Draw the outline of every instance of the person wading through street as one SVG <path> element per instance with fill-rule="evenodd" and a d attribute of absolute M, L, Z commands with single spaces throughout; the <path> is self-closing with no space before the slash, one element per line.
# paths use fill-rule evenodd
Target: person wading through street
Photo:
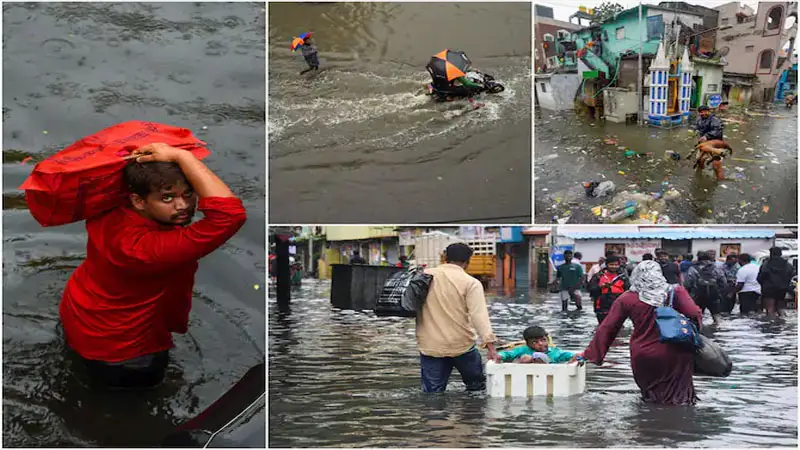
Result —
<path fill-rule="evenodd" d="M 707 252 L 700 251 L 697 255 L 698 262 L 696 266 L 691 267 L 688 271 L 684 285 L 691 294 L 702 313 L 707 309 L 711 312 L 714 326 L 720 324 L 720 307 L 721 297 L 726 290 L 727 280 L 723 272 L 715 263 Z"/>
<path fill-rule="evenodd" d="M 621 255 L 619 256 L 620 266 L 620 271 L 623 271 L 627 273 L 629 277 L 634 269 L 635 268 L 633 264 L 628 262 L 630 261 L 629 260 L 627 256 Z"/>
<path fill-rule="evenodd" d="M 581 266 L 581 268 L 584 274 L 587 272 L 585 266 L 582 261 L 582 254 L 579 252 L 575 252 L 573 256 L 573 262 Z"/>
<path fill-rule="evenodd" d="M 633 271 L 630 290 L 619 297 L 612 305 L 608 315 L 598 327 L 592 340 L 583 355 L 587 361 L 600 365 L 627 318 L 633 322 L 633 331 L 630 338 L 630 362 L 635 382 L 640 389 L 643 401 L 650 403 L 676 405 L 691 405 L 698 401 L 693 384 L 694 349 L 660 341 L 660 331 L 655 319 L 655 308 L 664 305 L 672 288 L 673 292 L 673 308 L 695 322 L 699 330 L 702 325 L 702 313 L 683 287 L 668 285 L 658 264 L 654 261 L 642 261 Z"/>
<path fill-rule="evenodd" d="M 794 274 L 794 270 L 791 264 L 782 257 L 782 250 L 777 247 L 770 248 L 770 257 L 761 267 L 758 276 L 758 281 L 761 285 L 762 298 L 762 302 L 767 314 L 770 318 L 780 315 L 782 307 L 785 302 L 785 298 Z"/>
<path fill-rule="evenodd" d="M 669 254 L 664 249 L 657 249 L 655 253 L 662 270 L 662 272 L 668 284 L 672 285 L 681 284 L 681 274 L 680 267 L 669 259 Z"/>
<path fill-rule="evenodd" d="M 199 260 L 221 246 L 241 228 L 247 217 L 241 202 L 221 180 L 190 152 L 161 144 L 151 144 L 138 149 L 132 154 L 141 156 L 124 168 L 124 180 L 130 191 L 130 204 L 86 221 L 88 238 L 86 259 L 73 273 L 67 283 L 60 306 L 60 315 L 67 344 L 82 360 L 90 384 L 95 387 L 118 389 L 156 387 L 163 379 L 168 361 L 168 350 L 174 346 L 171 333 L 187 333 L 195 275 Z M 205 218 L 191 224 L 196 208 L 204 212 Z"/>
<path fill-rule="evenodd" d="M 684 255 L 682 261 L 678 264 L 681 271 L 682 277 L 685 278 L 687 273 L 690 268 L 694 266 L 693 257 L 692 253 Z"/>
<path fill-rule="evenodd" d="M 695 129 L 699 137 L 697 146 L 698 156 L 695 165 L 699 170 L 703 170 L 706 163 L 710 160 L 718 180 L 724 180 L 724 176 L 722 162 L 724 154 L 726 150 L 732 153 L 730 146 L 724 141 L 723 134 L 724 124 L 714 115 L 712 115 L 708 106 L 703 105 L 698 108 L 699 117 L 696 122 Z"/>
<path fill-rule="evenodd" d="M 736 275 L 736 291 L 738 295 L 740 307 L 740 314 L 745 315 L 759 311 L 758 305 L 761 294 L 761 286 L 758 281 L 759 267 L 750 255 L 746 253 L 742 253 L 738 257 L 741 266 Z"/>
<path fill-rule="evenodd" d="M 421 383 L 423 392 L 444 392 L 451 373 L 454 367 L 458 370 L 468 391 L 485 390 L 486 380 L 481 355 L 474 340 L 473 326 L 481 342 L 486 345 L 489 359 L 496 360 L 498 356 L 494 344 L 496 338 L 492 330 L 482 283 L 465 272 L 474 251 L 464 243 L 456 243 L 448 246 L 445 251 L 445 264 L 424 271 L 433 277 L 428 295 L 417 317 L 416 334 L 420 355 Z"/>
<path fill-rule="evenodd" d="M 605 257 L 600 257 L 598 260 L 597 264 L 592 265 L 592 266 L 587 275 L 588 280 L 590 280 L 605 267 L 606 259 Z"/>
<path fill-rule="evenodd" d="M 582 301 L 579 290 L 583 276 L 583 270 L 580 264 L 572 262 L 573 252 L 567 249 L 564 253 L 565 262 L 556 269 L 556 279 L 560 281 L 560 297 L 562 305 L 562 311 L 566 312 L 568 308 L 569 299 L 574 300 L 577 310 L 582 310 Z"/>
<path fill-rule="evenodd" d="M 703 105 L 698 108 L 699 117 L 695 124 L 695 129 L 698 135 L 699 135 L 698 142 L 702 143 L 707 141 L 716 140 L 723 140 L 723 125 L 719 118 L 711 114 L 710 107 Z"/>
<path fill-rule="evenodd" d="M 606 267 L 593 276 L 589 282 L 588 289 L 594 304 L 594 310 L 599 324 L 601 324 L 608 314 L 614 301 L 630 287 L 630 283 L 626 271 L 620 270 L 619 258 L 616 256 L 610 256 L 606 262 Z"/>
<path fill-rule="evenodd" d="M 722 267 L 728 283 L 721 307 L 721 312 L 730 314 L 735 307 L 737 287 L 737 273 L 741 266 L 738 262 L 738 258 L 736 254 L 727 254 L 725 263 Z"/>

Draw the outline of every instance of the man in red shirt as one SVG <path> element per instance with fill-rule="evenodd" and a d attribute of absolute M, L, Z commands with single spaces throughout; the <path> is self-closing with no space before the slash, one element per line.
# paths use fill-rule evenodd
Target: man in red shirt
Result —
<path fill-rule="evenodd" d="M 630 282 L 626 270 L 620 268 L 620 258 L 614 255 L 610 255 L 606 261 L 606 267 L 592 277 L 589 283 L 588 289 L 590 294 L 594 301 L 594 309 L 599 325 L 606 318 L 615 300 L 630 287 Z"/>
<path fill-rule="evenodd" d="M 187 329 L 195 274 L 199 260 L 221 246 L 239 230 L 246 220 L 246 213 L 241 202 L 224 183 L 190 152 L 161 144 L 151 144 L 136 151 L 138 158 L 124 169 L 124 179 L 131 193 L 130 204 L 87 220 L 87 257 L 67 282 L 60 307 L 60 314 L 68 346 L 81 357 L 92 386 L 113 388 L 145 388 L 157 386 L 163 379 L 168 360 L 168 350 L 174 346 L 171 333 L 185 333 Z M 191 224 L 196 207 L 206 215 L 203 219 Z"/>

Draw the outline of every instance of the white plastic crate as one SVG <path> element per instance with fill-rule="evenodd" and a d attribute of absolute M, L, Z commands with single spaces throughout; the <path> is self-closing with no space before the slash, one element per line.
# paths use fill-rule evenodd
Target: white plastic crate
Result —
<path fill-rule="evenodd" d="M 487 391 L 491 397 L 525 397 L 542 396 L 565 397 L 585 393 L 586 365 L 578 363 L 544 364 L 495 363 L 489 360 L 486 365 Z"/>

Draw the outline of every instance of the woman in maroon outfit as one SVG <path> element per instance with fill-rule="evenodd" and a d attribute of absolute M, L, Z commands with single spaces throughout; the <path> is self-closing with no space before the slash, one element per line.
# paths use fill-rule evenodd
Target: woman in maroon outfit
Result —
<path fill-rule="evenodd" d="M 654 261 L 644 261 L 637 265 L 631 276 L 631 289 L 619 296 L 612 306 L 607 317 L 598 328 L 584 355 L 587 360 L 596 364 L 602 364 L 604 358 L 616 336 L 626 319 L 630 318 L 634 325 L 630 343 L 631 364 L 634 378 L 642 393 L 643 399 L 647 402 L 677 405 L 693 405 L 697 400 L 693 384 L 694 351 L 679 345 L 659 342 L 660 333 L 655 318 L 655 308 L 665 303 L 668 285 L 658 264 Z M 684 288 L 678 285 L 675 289 L 673 305 L 675 309 L 696 322 L 699 330 L 702 324 L 702 313 Z"/>

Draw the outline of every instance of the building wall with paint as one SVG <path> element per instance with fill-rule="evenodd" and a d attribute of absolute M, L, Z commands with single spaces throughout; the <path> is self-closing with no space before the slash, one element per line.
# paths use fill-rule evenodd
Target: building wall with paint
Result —
<path fill-rule="evenodd" d="M 625 255 L 630 261 L 639 262 L 645 253 L 654 254 L 655 250 L 662 246 L 662 239 L 588 239 L 586 240 L 574 240 L 575 251 L 583 253 L 583 262 L 587 263 L 596 262 L 600 257 L 604 257 L 607 244 L 612 245 L 617 244 L 625 246 Z M 767 251 L 773 244 L 773 239 L 746 239 L 734 240 L 720 239 L 714 240 L 699 239 L 690 241 L 692 254 L 696 256 L 698 251 L 714 251 L 716 256 L 720 256 L 723 246 L 734 244 L 740 245 L 741 252 L 753 254 L 762 251 Z"/>
<path fill-rule="evenodd" d="M 788 93 L 796 93 L 798 80 L 798 71 L 797 73 L 798 66 L 796 62 L 792 64 L 792 66 L 784 70 L 781 75 L 776 88 L 775 100 L 779 102 L 784 100 Z"/>
<path fill-rule="evenodd" d="M 386 237 L 393 237 L 398 236 L 394 226 L 328 226 L 324 228 L 327 241 L 341 241 Z"/>
<path fill-rule="evenodd" d="M 560 31 L 563 36 L 564 32 L 573 33 L 582 27 L 568 22 L 537 16 L 534 20 L 534 34 L 535 38 L 534 53 L 534 71 L 537 73 L 552 69 L 559 64 L 553 64 L 552 57 L 556 56 L 556 48 L 555 43 L 559 36 Z M 546 40 L 552 38 L 552 41 Z"/>
<path fill-rule="evenodd" d="M 655 249 L 660 247 L 661 243 L 661 239 L 628 239 L 610 239 L 606 240 L 600 239 L 590 239 L 588 240 L 576 240 L 574 245 L 576 252 L 582 253 L 583 257 L 583 262 L 597 262 L 600 257 L 605 257 L 606 244 L 621 244 L 625 245 L 625 256 L 632 261 L 640 261 L 642 256 L 646 253 L 654 253 Z"/>
<path fill-rule="evenodd" d="M 705 104 L 705 100 L 708 95 L 721 94 L 722 88 L 723 67 L 719 65 L 705 63 L 698 59 L 693 60 L 694 68 L 694 76 L 702 77 L 702 82 L 700 86 L 698 86 L 699 90 L 697 94 L 699 97 L 700 104 Z"/>
<path fill-rule="evenodd" d="M 737 106 L 739 105 L 744 106 L 749 105 L 751 101 L 753 90 L 753 86 L 748 86 L 736 84 L 732 85 L 728 93 L 727 99 L 729 106 Z"/>
<path fill-rule="evenodd" d="M 611 68 L 616 67 L 618 56 L 629 51 L 638 53 L 640 48 L 640 31 L 643 51 L 644 54 L 655 54 L 663 37 L 677 36 L 678 25 L 672 27 L 672 20 L 676 17 L 685 25 L 703 25 L 703 16 L 685 12 L 674 12 L 657 8 L 643 6 L 641 27 L 639 22 L 638 7 L 631 8 L 619 14 L 616 18 L 599 25 L 599 32 L 602 37 L 602 51 L 600 55 Z M 580 30 L 576 43 L 579 48 L 583 48 L 591 39 L 597 27 Z"/>
<path fill-rule="evenodd" d="M 785 28 L 788 16 L 797 14 L 797 2 L 759 2 L 757 12 L 748 7 L 741 7 L 736 1 L 716 8 L 720 11 L 720 26 L 730 26 L 724 30 L 719 30 L 717 47 L 728 50 L 726 72 L 758 75 L 759 84 L 753 87 L 752 101 L 772 101 L 773 94 L 769 93 L 775 88 L 782 71 L 789 62 L 778 68 L 778 57 L 781 50 L 797 32 L 796 18 L 792 27 Z M 776 11 L 781 11 L 780 20 L 777 27 L 771 30 L 767 19 L 775 17 Z M 766 59 L 765 54 L 772 54 L 771 62 Z M 741 18 L 737 18 L 737 14 L 742 14 Z"/>
<path fill-rule="evenodd" d="M 604 99 L 604 114 L 607 121 L 618 123 L 625 123 L 627 114 L 636 114 L 638 110 L 637 107 L 637 91 L 628 89 L 618 88 L 608 88 L 603 91 Z"/>
<path fill-rule="evenodd" d="M 745 253 L 754 254 L 763 251 L 768 251 L 773 245 L 774 239 L 748 239 L 736 240 L 719 239 L 715 240 L 692 240 L 692 251 L 696 258 L 698 251 L 714 251 L 717 258 L 720 258 L 723 247 L 730 244 L 739 244 L 741 249 L 739 253 Z"/>
<path fill-rule="evenodd" d="M 535 77 L 536 89 L 540 107 L 550 110 L 568 110 L 573 108 L 573 103 L 576 92 L 579 89 L 581 81 L 578 73 L 566 73 L 562 74 L 553 74 L 547 77 Z"/>

